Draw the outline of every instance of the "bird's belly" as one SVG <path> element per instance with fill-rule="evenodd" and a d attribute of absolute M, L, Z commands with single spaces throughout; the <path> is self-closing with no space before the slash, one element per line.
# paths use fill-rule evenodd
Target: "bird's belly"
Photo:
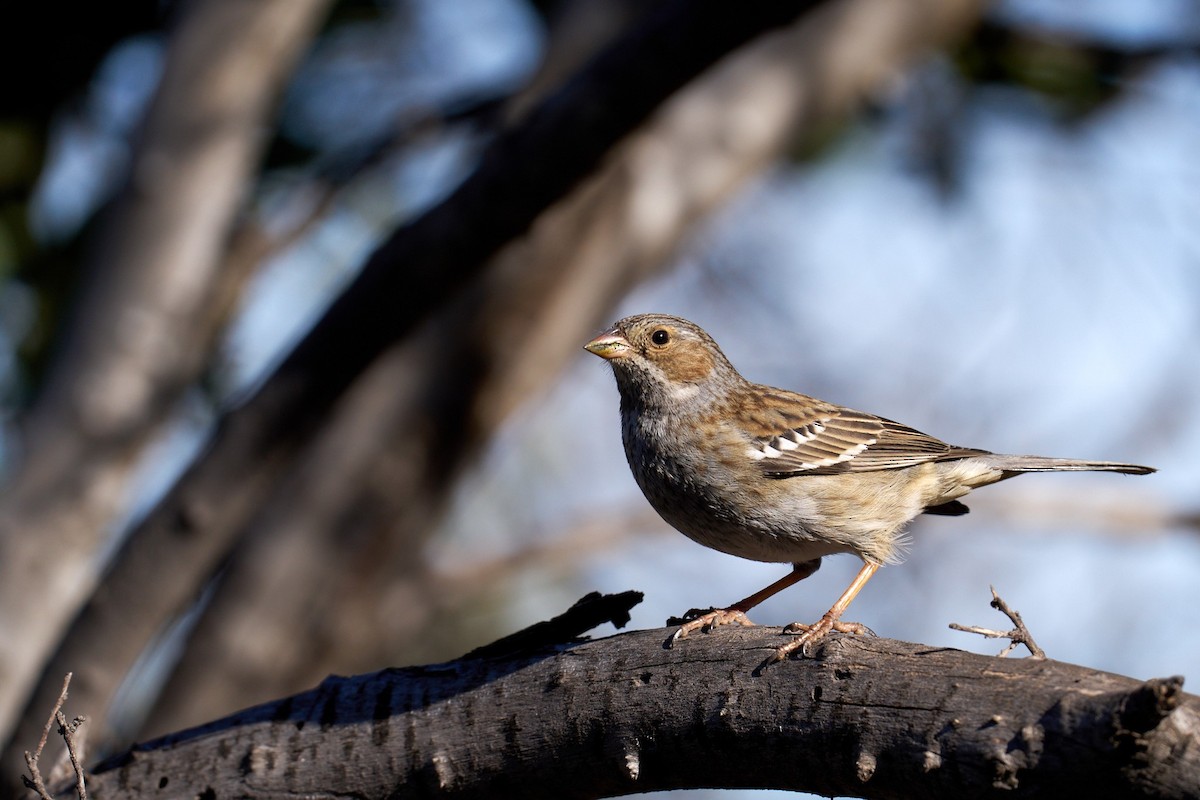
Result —
<path fill-rule="evenodd" d="M 677 520 L 660 510 L 660 515 L 674 527 L 696 542 L 710 548 L 745 559 L 773 563 L 799 563 L 838 553 L 854 552 L 854 548 L 829 541 L 810 535 L 796 535 L 796 529 L 794 525 L 784 532 L 776 528 L 766 529 L 743 525 L 731 527 L 723 524 L 690 524 L 693 520 Z"/>
<path fill-rule="evenodd" d="M 698 480 L 696 470 L 679 472 L 660 462 L 658 471 L 648 480 L 638 474 L 638 481 L 649 502 L 666 522 L 699 544 L 732 555 L 751 560 L 775 563 L 798 563 L 841 552 L 856 552 L 856 548 L 835 537 L 831 539 L 817 525 L 817 509 L 810 499 L 798 496 L 781 503 L 770 503 L 747 496 L 747 488 L 719 470 L 710 470 L 702 474 L 705 480 Z M 687 479 L 675 478 L 680 474 L 689 475 Z"/>
<path fill-rule="evenodd" d="M 799 476 L 781 479 L 735 472 L 716 462 L 681 464 L 664 455 L 643 450 L 630 460 L 634 475 L 648 500 L 663 519 L 699 544 L 730 554 L 755 561 L 797 563 L 837 553 L 853 553 L 878 564 L 899 561 L 905 545 L 903 527 L 925 506 L 920 498 L 912 497 L 913 502 L 898 501 L 912 493 L 898 491 L 922 475 L 920 471 L 897 470 L 856 475 L 857 482 L 840 475 Z"/>

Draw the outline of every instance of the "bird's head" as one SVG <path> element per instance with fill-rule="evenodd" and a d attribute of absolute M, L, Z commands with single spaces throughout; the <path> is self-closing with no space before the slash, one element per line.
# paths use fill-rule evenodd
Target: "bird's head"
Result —
<path fill-rule="evenodd" d="M 609 362 L 614 371 L 624 406 L 631 403 L 646 406 L 664 406 L 690 402 L 706 402 L 715 399 L 744 382 L 712 338 L 698 326 L 682 318 L 659 314 L 645 314 L 623 318 L 607 331 L 586 344 L 585 349 Z"/>

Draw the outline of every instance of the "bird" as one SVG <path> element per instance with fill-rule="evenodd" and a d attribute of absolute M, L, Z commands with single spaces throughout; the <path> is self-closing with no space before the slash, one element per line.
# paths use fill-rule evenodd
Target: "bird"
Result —
<path fill-rule="evenodd" d="M 753 625 L 746 613 L 770 597 L 816 572 L 823 557 L 846 552 L 858 556 L 864 565 L 822 618 L 811 624 L 791 623 L 783 632 L 797 635 L 775 650 L 763 665 L 783 660 L 797 651 L 806 656 L 831 632 L 869 634 L 867 627 L 840 618 L 880 566 L 899 562 L 908 543 L 905 527 L 920 514 L 958 516 L 969 511 L 960 499 L 974 489 L 1029 472 L 1087 471 L 1150 474 L 1154 468 L 1128 463 L 1003 454 L 952 445 L 900 423 L 794 392 L 745 380 L 703 328 L 681 317 L 652 313 L 625 317 L 583 347 L 611 365 L 619 393 L 622 442 L 631 473 L 648 501 L 663 520 L 699 544 L 746 560 L 793 565 L 789 574 L 732 605 L 703 612 L 693 610 L 664 644 L 669 647 L 695 631 L 709 632 L 724 624 Z"/>

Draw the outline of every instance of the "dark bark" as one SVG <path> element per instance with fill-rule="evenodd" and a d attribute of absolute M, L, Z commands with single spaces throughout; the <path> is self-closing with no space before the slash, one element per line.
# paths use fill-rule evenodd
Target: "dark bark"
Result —
<path fill-rule="evenodd" d="M 316 689 L 142 745 L 103 765 L 88 780 L 93 798 L 171 796 L 541 797 L 586 798 L 683 787 L 768 787 L 877 798 L 999 797 L 1186 798 L 1200 794 L 1200 698 L 1183 693 L 1181 677 L 1144 682 L 1059 662 L 997 658 L 885 639 L 833 635 L 812 659 L 788 661 L 756 672 L 756 667 L 780 641 L 779 629 L 756 627 L 698 635 L 664 650 L 665 629 L 635 632 L 594 641 L 345 678 L 331 676 Z"/>

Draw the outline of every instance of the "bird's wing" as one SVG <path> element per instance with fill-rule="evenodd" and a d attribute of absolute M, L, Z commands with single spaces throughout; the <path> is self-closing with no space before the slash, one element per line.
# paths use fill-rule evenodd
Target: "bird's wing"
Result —
<path fill-rule="evenodd" d="M 982 454 L 986 451 L 955 447 L 907 426 L 879 417 L 781 390 L 768 390 L 757 395 L 761 400 L 747 416 L 748 432 L 752 441 L 747 453 L 769 477 L 780 477 L 898 469 L 932 461 L 952 460 Z"/>

